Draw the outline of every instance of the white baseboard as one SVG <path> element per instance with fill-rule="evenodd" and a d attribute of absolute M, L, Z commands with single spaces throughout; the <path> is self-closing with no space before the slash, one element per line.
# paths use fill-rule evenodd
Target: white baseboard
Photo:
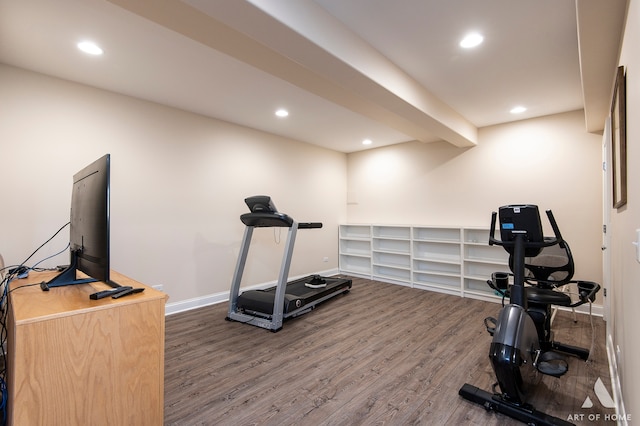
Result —
<path fill-rule="evenodd" d="M 607 335 L 606 342 L 606 346 L 609 363 L 609 367 L 611 379 L 611 383 L 617 419 L 617 424 L 623 426 L 627 426 L 629 417 L 627 415 L 624 405 L 624 401 L 622 396 L 622 392 L 620 378 L 618 372 L 616 353 L 611 335 Z"/>
<path fill-rule="evenodd" d="M 165 314 L 168 315 L 215 304 L 227 302 L 229 299 L 229 292 L 227 291 L 167 304 L 165 308 Z M 276 285 L 276 280 L 249 287 L 242 290 L 264 289 Z M 593 304 L 591 310 L 593 315 L 602 317 L 604 312 L 603 306 Z M 466 297 L 470 297 L 492 302 L 500 303 L 499 299 L 490 296 L 482 297 L 475 295 L 466 295 Z M 324 276 L 331 276 L 339 274 L 340 272 L 337 268 L 318 272 L 315 273 Z M 576 308 L 576 313 L 589 314 L 589 305 L 583 305 Z M 290 277 L 290 281 L 302 278 L 311 274 L 309 274 Z M 570 311 L 570 308 L 559 308 L 562 310 Z M 434 289 L 428 289 L 427 291 L 434 291 Z M 369 275 L 364 277 L 370 279 Z M 354 273 L 349 275 L 357 276 Z M 381 281 L 379 278 L 375 278 Z"/>
<path fill-rule="evenodd" d="M 227 302 L 229 299 L 229 291 L 225 291 L 195 298 L 166 304 L 165 309 L 165 315 L 169 315 L 215 304 Z M 277 284 L 276 280 L 260 284 L 242 289 L 244 291 L 248 290 L 261 289 L 271 287 Z M 324 276 L 331 276 L 339 274 L 338 268 L 314 273 Z M 289 277 L 291 281 L 309 276 L 309 274 L 293 277 Z"/>
<path fill-rule="evenodd" d="M 167 303 L 165 307 L 165 315 L 169 315 L 211 305 L 226 302 L 229 298 L 229 292 L 222 292 L 224 293 L 219 293 L 181 301 L 172 303 Z"/>

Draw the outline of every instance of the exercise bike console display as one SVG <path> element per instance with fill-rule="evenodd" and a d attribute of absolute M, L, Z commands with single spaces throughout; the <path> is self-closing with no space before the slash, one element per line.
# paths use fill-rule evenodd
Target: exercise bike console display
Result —
<path fill-rule="evenodd" d="M 509 253 L 513 252 L 515 245 L 515 240 L 518 235 L 524 235 L 525 240 L 529 243 L 540 243 L 544 241 L 542 226 L 537 206 L 533 205 L 524 205 L 520 206 L 509 206 L 501 207 L 499 212 L 501 243 Z M 541 247 L 530 246 L 526 248 L 526 256 L 535 256 L 540 252 Z"/>

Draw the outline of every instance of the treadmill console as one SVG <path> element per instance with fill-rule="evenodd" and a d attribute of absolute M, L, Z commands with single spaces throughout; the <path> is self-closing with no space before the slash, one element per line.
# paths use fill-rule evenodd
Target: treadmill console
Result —
<path fill-rule="evenodd" d="M 246 198 L 245 202 L 249 208 L 252 213 L 277 213 L 277 209 L 269 196 L 261 195 Z"/>

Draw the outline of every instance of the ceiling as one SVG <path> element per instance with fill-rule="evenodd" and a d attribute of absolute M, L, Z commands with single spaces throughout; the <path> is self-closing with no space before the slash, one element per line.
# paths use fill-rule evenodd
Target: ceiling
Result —
<path fill-rule="evenodd" d="M 196 113 L 347 153 L 414 140 L 426 142 L 444 140 L 458 147 L 475 146 L 479 127 L 585 108 L 586 131 L 600 132 L 608 112 L 627 0 L 360 0 L 0 0 L 0 62 Z M 88 56 L 75 48 L 77 41 L 94 40 L 105 50 L 100 57 Z M 463 49 L 457 44 L 470 30 L 482 33 L 485 41 L 475 49 Z M 277 108 L 286 108 L 291 115 L 280 119 L 273 114 Z M 508 112 L 518 104 L 528 109 L 518 116 Z M 362 139 L 371 139 L 372 145 L 362 146 Z"/>

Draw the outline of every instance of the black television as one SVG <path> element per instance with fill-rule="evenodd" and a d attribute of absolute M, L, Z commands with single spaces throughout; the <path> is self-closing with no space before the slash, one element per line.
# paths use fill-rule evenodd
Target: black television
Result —
<path fill-rule="evenodd" d="M 55 287 L 87 283 L 97 281 L 102 281 L 113 287 L 120 286 L 110 279 L 110 160 L 110 155 L 106 154 L 76 173 L 73 177 L 73 183 L 70 213 L 70 264 L 59 274 L 47 282 L 41 284 L 42 290 L 47 290 L 51 287 Z M 77 277 L 77 271 L 84 272 L 88 277 Z"/>

